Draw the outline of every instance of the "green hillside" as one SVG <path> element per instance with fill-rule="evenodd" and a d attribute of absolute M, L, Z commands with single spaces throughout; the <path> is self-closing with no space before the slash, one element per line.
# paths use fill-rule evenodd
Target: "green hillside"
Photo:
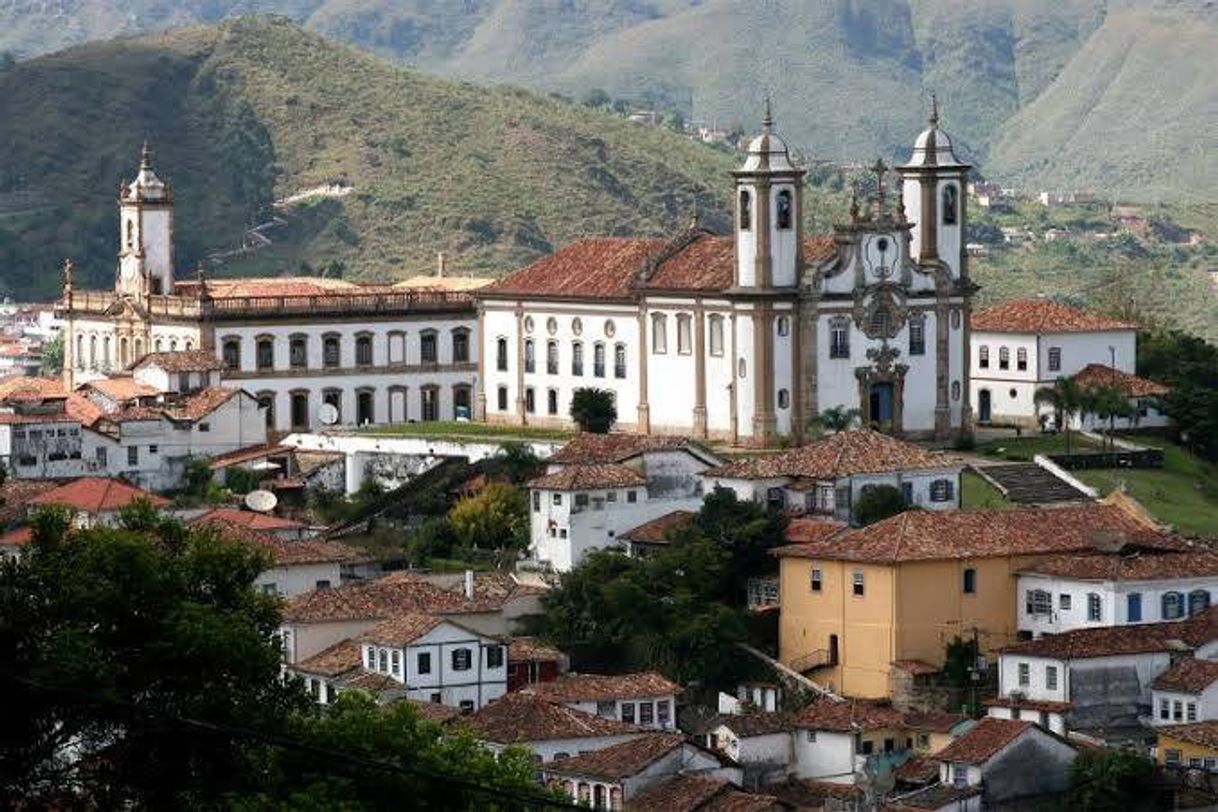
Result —
<path fill-rule="evenodd" d="M 121 176 L 133 174 L 142 138 L 153 141 L 158 170 L 175 185 L 180 267 L 189 268 L 209 250 L 235 246 L 246 227 L 267 218 L 271 200 L 322 184 L 340 182 L 354 186 L 352 195 L 299 206 L 282 229 L 269 232 L 277 245 L 223 266 L 221 273 L 282 272 L 340 264 L 349 277 L 400 276 L 432 270 L 437 250 L 450 252 L 456 271 L 503 272 L 577 237 L 593 234 L 665 234 L 688 224 L 696 203 L 706 221 L 724 223 L 733 157 L 724 152 L 577 105 L 509 88 L 488 89 L 431 78 L 310 34 L 281 19 L 248 20 L 81 47 L 19 64 L 0 80 L 0 279 L 18 295 L 49 294 L 58 288 L 57 266 L 66 255 L 75 258 L 88 284 L 110 284 L 115 254 L 115 193 Z M 816 199 L 811 215 L 829 218 Z"/>
<path fill-rule="evenodd" d="M 486 83 L 507 83 L 579 97 L 595 87 L 636 105 L 681 111 L 687 118 L 728 126 L 746 124 L 768 90 L 794 145 L 815 158 L 869 162 L 877 155 L 904 159 L 932 89 L 939 94 L 959 146 L 985 173 L 1037 188 L 1085 186 L 1101 193 L 1143 200 L 1198 199 L 1218 172 L 1218 84 L 1208 80 L 1218 65 L 1218 14 L 1210 0 L 632 0 L 61 0 L 0 3 L 0 48 L 24 57 L 88 40 L 253 12 L 283 13 L 313 30 L 426 70 Z"/>

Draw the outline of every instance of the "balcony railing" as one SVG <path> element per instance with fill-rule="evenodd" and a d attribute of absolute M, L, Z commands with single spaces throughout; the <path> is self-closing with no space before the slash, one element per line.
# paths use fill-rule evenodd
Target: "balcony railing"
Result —
<path fill-rule="evenodd" d="M 831 652 L 827 649 L 818 649 L 803 655 L 795 658 L 787 664 L 792 670 L 802 673 L 822 667 L 834 664 L 831 656 Z"/>

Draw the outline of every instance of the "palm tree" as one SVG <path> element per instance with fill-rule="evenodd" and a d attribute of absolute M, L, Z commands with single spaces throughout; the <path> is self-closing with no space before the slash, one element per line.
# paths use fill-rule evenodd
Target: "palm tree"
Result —
<path fill-rule="evenodd" d="M 1101 419 L 1107 420 L 1109 424 L 1107 442 L 1111 450 L 1115 450 L 1115 421 L 1118 417 L 1123 418 L 1129 418 L 1136 415 L 1136 409 L 1129 401 L 1127 394 L 1116 387 L 1106 386 L 1092 389 L 1088 391 L 1089 411 Z"/>
<path fill-rule="evenodd" d="M 861 414 L 858 408 L 847 408 L 841 404 L 820 411 L 818 415 L 810 421 L 814 427 L 832 433 L 836 433 L 850 429 Z"/>
<path fill-rule="evenodd" d="M 1070 454 L 1072 450 L 1071 421 L 1082 410 L 1084 402 L 1083 392 L 1073 378 L 1058 377 L 1051 387 L 1043 387 L 1034 392 L 1034 402 L 1038 405 L 1048 405 L 1054 411 L 1058 427 L 1065 430 L 1066 440 L 1066 453 Z"/>

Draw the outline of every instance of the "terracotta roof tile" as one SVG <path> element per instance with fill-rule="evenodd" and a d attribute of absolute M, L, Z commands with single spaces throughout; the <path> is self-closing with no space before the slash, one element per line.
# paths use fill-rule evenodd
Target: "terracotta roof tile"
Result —
<path fill-rule="evenodd" d="M 1120 331 L 1137 329 L 1136 325 L 1121 321 L 1066 305 L 1048 298 L 1027 298 L 1012 300 L 990 307 L 977 310 L 971 315 L 970 328 L 975 331 L 1019 333 L 1051 333 Z"/>
<path fill-rule="evenodd" d="M 28 480 L 9 477 L 0 486 L 0 526 L 3 526 L 24 521 L 27 507 L 32 499 L 47 492 L 58 488 L 62 483 L 56 480 Z"/>
<path fill-rule="evenodd" d="M 355 639 L 346 639 L 290 666 L 291 670 L 324 677 L 334 677 L 362 667 L 361 647 Z"/>
<path fill-rule="evenodd" d="M 815 517 L 798 517 L 790 520 L 784 532 L 785 541 L 796 544 L 818 542 L 828 539 L 847 528 L 847 523 L 833 519 Z"/>
<path fill-rule="evenodd" d="M 13 374 L 0 377 L 0 401 L 16 399 L 20 396 L 33 395 L 39 397 L 61 397 L 66 395 L 60 378 L 48 378 Z"/>
<path fill-rule="evenodd" d="M 650 256 L 663 250 L 666 240 L 610 237 L 579 240 L 510 274 L 480 290 L 481 295 L 546 296 L 597 299 L 626 299 L 632 295 L 632 283 Z"/>
<path fill-rule="evenodd" d="M 1160 737 L 1168 737 L 1218 750 L 1218 720 L 1211 720 L 1188 724 L 1162 727 L 1157 730 Z"/>
<path fill-rule="evenodd" d="M 303 529 L 308 526 L 295 520 L 248 510 L 219 507 L 211 510 L 199 516 L 191 524 L 218 522 L 246 527 L 258 531 L 292 530 Z"/>
<path fill-rule="evenodd" d="M 803 708 L 794 715 L 794 723 L 797 728 L 838 732 L 892 728 L 898 728 L 902 725 L 903 714 L 888 703 L 850 699 L 839 701 L 821 699 Z"/>
<path fill-rule="evenodd" d="M 617 736 L 632 736 L 641 733 L 639 729 L 619 721 L 589 714 L 526 692 L 513 692 L 493 701 L 474 713 L 455 722 L 481 739 L 499 744 L 515 744 L 566 739 L 595 738 Z"/>
<path fill-rule="evenodd" d="M 74 392 L 65 400 L 65 413 L 85 426 L 92 426 L 105 414 L 103 410 L 95 404 L 88 397 Z"/>
<path fill-rule="evenodd" d="M 392 677 L 388 675 L 372 672 L 353 672 L 342 679 L 342 687 L 350 689 L 358 689 L 368 691 L 374 694 L 379 694 L 383 692 L 405 692 L 404 686 Z"/>
<path fill-rule="evenodd" d="M 681 688 L 654 671 L 618 675 L 606 675 L 569 673 L 552 682 L 533 685 L 524 690 L 553 701 L 568 702 L 674 696 L 681 693 Z"/>
<path fill-rule="evenodd" d="M 253 528 L 249 525 L 230 523 L 216 518 L 202 523 L 195 521 L 194 526 L 214 527 L 220 535 L 226 538 L 251 544 L 266 551 L 271 555 L 274 566 L 285 567 L 329 563 L 334 564 L 353 564 L 370 560 L 363 551 L 340 542 L 318 539 L 287 539 Z"/>
<path fill-rule="evenodd" d="M 1175 691 L 1193 694 L 1201 693 L 1218 680 L 1218 661 L 1197 659 L 1192 656 L 1182 659 L 1152 682 L 1152 688 L 1156 690 Z"/>
<path fill-rule="evenodd" d="M 926 784 L 938 781 L 940 773 L 939 763 L 934 759 L 926 757 L 915 757 L 898 767 L 894 774 L 898 781 L 914 784 Z"/>
<path fill-rule="evenodd" d="M 553 762 L 547 768 L 548 773 L 585 776 L 614 780 L 619 780 L 633 776 L 685 743 L 685 737 L 679 733 L 650 733 L 601 749 Z"/>
<path fill-rule="evenodd" d="M 1024 720 L 1010 720 L 993 717 L 985 717 L 934 756 L 941 762 L 980 764 L 985 762 L 1025 732 L 1034 726 L 1032 722 Z"/>
<path fill-rule="evenodd" d="M 1187 620 L 1077 629 L 1011 645 L 1001 649 L 1003 654 L 1042 657 L 1058 659 L 1077 659 L 1159 652 L 1175 652 L 1197 647 L 1218 639 L 1218 605 Z"/>
<path fill-rule="evenodd" d="M 815 480 L 830 480 L 859 474 L 914 470 L 959 468 L 963 464 L 958 458 L 941 452 L 927 450 L 915 444 L 900 440 L 870 429 L 859 429 L 834 433 L 826 438 L 783 453 L 751 457 L 706 470 L 703 475 L 732 479 L 804 478 Z"/>
<path fill-rule="evenodd" d="M 744 792 L 734 786 L 727 778 L 706 775 L 680 774 L 653 785 L 626 802 L 624 809 L 628 812 L 764 812 L 781 808 L 773 796 Z"/>
<path fill-rule="evenodd" d="M 721 720 L 721 725 L 726 727 L 739 737 L 743 738 L 767 735 L 787 731 L 792 728 L 792 714 L 781 712 L 754 712 L 756 713 L 732 714 L 724 715 Z"/>
<path fill-rule="evenodd" d="M 170 505 L 169 500 L 116 479 L 109 479 L 94 477 L 85 477 L 77 479 L 31 498 L 28 503 L 40 505 L 54 504 L 67 506 L 77 510 L 93 514 L 120 510 L 138 499 L 145 499 L 158 509 Z"/>
<path fill-rule="evenodd" d="M 925 560 L 942 560 L 1091 551 L 1115 534 L 1146 547 L 1178 548 L 1180 544 L 1118 505 L 1090 503 L 1057 507 L 1022 508 L 1007 510 L 988 509 L 941 511 L 908 511 L 865 527 L 847 530 L 823 540 L 780 547 L 772 551 L 776 555 L 819 559 L 892 563 Z"/>
<path fill-rule="evenodd" d="M 1218 552 L 1200 550 L 1179 552 L 1149 550 L 1132 554 L 1101 554 L 1057 556 L 1027 567 L 1024 572 L 1085 580 L 1139 581 L 1143 580 L 1176 579 L 1218 575 Z"/>
<path fill-rule="evenodd" d="M 444 620 L 436 616 L 419 613 L 403 613 L 380 622 L 358 637 L 358 641 L 397 647 L 407 646 L 439 626 Z"/>
<path fill-rule="evenodd" d="M 988 707 L 1018 708 L 1051 713 L 1064 713 L 1070 710 L 1072 706 L 1070 702 L 1057 702 L 1041 700 L 1030 700 L 1022 697 L 1018 698 L 1009 697 L 995 697 L 982 703 Z"/>
<path fill-rule="evenodd" d="M 209 465 L 211 469 L 215 470 L 247 462 L 263 459 L 269 456 L 278 455 L 285 455 L 294 453 L 294 447 L 268 443 L 242 448 L 209 458 Z"/>
<path fill-rule="evenodd" d="M 422 719 L 441 724 L 449 722 L 461 715 L 461 711 L 457 708 L 436 702 L 429 702 L 405 698 L 401 700 L 411 705 Z"/>
<path fill-rule="evenodd" d="M 508 664 L 526 662 L 555 662 L 562 661 L 565 657 L 563 652 L 555 648 L 545 645 L 535 638 L 531 637 L 519 637 L 511 640 L 508 645 Z"/>
<path fill-rule="evenodd" d="M 910 659 L 892 661 L 892 666 L 915 676 L 934 674 L 941 672 L 941 668 L 921 660 Z"/>
<path fill-rule="evenodd" d="M 616 535 L 617 540 L 649 544 L 667 544 L 669 531 L 676 530 L 687 526 L 694 516 L 693 512 L 682 510 L 677 510 L 663 515 L 643 524 Z"/>
<path fill-rule="evenodd" d="M 88 382 L 79 387 L 94 389 L 112 400 L 119 402 L 157 396 L 161 392 L 154 387 L 135 381 L 131 375 L 98 379 Z"/>
<path fill-rule="evenodd" d="M 926 712 L 906 712 L 903 721 L 903 727 L 908 730 L 926 732 L 948 733 L 958 725 L 965 721 L 968 717 L 961 714 L 941 711 L 930 711 Z"/>
<path fill-rule="evenodd" d="M 710 453 L 687 438 L 676 436 L 648 435 L 628 433 L 610 433 L 602 434 L 583 432 L 571 439 L 546 460 L 547 463 L 562 464 L 591 464 L 622 463 L 643 453 L 676 450 L 692 447 L 705 454 Z"/>
<path fill-rule="evenodd" d="M 1083 388 L 1097 387 L 1114 388 L 1131 397 L 1159 397 L 1167 395 L 1171 390 L 1166 385 L 1098 363 L 1091 363 L 1074 375 L 1074 380 Z"/>
<path fill-rule="evenodd" d="M 32 535 L 32 528 L 28 526 L 22 526 L 0 534 L 0 546 L 9 547 L 22 547 L 30 542 Z"/>
<path fill-rule="evenodd" d="M 167 402 L 164 408 L 165 415 L 171 419 L 192 421 L 201 419 L 211 413 L 220 406 L 241 393 L 242 389 L 233 387 L 210 387 L 192 393 L 178 400 Z"/>
<path fill-rule="evenodd" d="M 129 368 L 140 369 L 154 365 L 168 372 L 201 371 L 218 371 L 224 368 L 223 362 L 212 351 L 201 349 L 197 350 L 189 350 L 147 353 Z"/>
<path fill-rule="evenodd" d="M 149 422 L 162 420 L 164 413 L 160 407 L 148 406 L 128 406 L 117 411 L 104 414 L 99 420 L 114 423 L 137 422 Z"/>
<path fill-rule="evenodd" d="M 233 279 L 207 279 L 207 294 L 214 299 L 227 299 L 231 298 L 335 295 L 368 293 L 392 287 L 384 284 L 363 285 L 340 279 L 319 277 L 257 277 Z"/>
<path fill-rule="evenodd" d="M 900 812 L 922 810 L 935 810 L 969 808 L 959 803 L 982 793 L 983 789 L 979 786 L 958 787 L 944 784 L 935 784 L 886 803 L 879 809 L 894 812 Z"/>
<path fill-rule="evenodd" d="M 568 465 L 556 472 L 533 479 L 528 483 L 528 487 L 534 489 L 573 491 L 603 488 L 636 487 L 646 485 L 646 479 L 634 469 L 619 464 L 597 464 L 593 465 Z"/>
<path fill-rule="evenodd" d="M 285 623 L 306 623 L 361 619 L 366 620 L 384 619 L 408 612 L 447 615 L 494 612 L 499 611 L 507 601 L 532 593 L 531 587 L 515 584 L 507 577 L 479 576 L 475 579 L 475 600 L 467 600 L 460 588 L 447 589 L 431 583 L 421 576 L 405 572 L 397 572 L 372 581 L 357 582 L 330 589 L 316 590 L 291 597 L 286 601 L 283 612 Z"/>

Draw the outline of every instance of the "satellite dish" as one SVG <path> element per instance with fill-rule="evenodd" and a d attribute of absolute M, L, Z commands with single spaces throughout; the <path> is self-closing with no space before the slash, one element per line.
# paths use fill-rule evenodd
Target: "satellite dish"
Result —
<path fill-rule="evenodd" d="M 318 410 L 318 417 L 321 423 L 325 425 L 333 425 L 338 422 L 339 416 L 339 412 L 337 407 L 330 403 L 322 403 Z"/>
<path fill-rule="evenodd" d="M 261 513 L 268 513 L 276 507 L 278 499 L 272 492 L 264 490 L 254 490 L 247 494 L 244 501 L 246 506 L 251 510 Z"/>

